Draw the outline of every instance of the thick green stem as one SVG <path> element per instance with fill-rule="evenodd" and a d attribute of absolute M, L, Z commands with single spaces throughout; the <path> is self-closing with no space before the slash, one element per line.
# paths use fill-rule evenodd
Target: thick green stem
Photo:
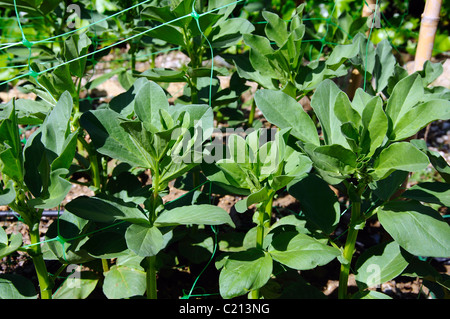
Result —
<path fill-rule="evenodd" d="M 352 203 L 351 219 L 350 222 L 349 229 L 346 241 L 344 248 L 343 257 L 347 261 L 345 264 L 341 264 L 340 276 L 339 280 L 338 299 L 344 299 L 348 298 L 348 280 L 350 271 L 351 263 L 354 252 L 358 231 L 355 227 L 360 217 L 361 211 L 361 201 L 356 201 Z"/>
<path fill-rule="evenodd" d="M 263 248 L 263 244 L 265 235 L 265 229 L 270 227 L 270 223 L 272 210 L 273 198 L 274 194 L 273 192 L 269 195 L 269 199 L 262 203 L 262 204 L 258 209 L 258 220 L 257 233 L 256 248 L 261 249 Z"/>
<path fill-rule="evenodd" d="M 157 293 L 156 272 L 156 265 L 155 267 L 156 260 L 156 256 L 149 256 L 151 257 L 147 257 L 148 266 L 146 275 L 147 283 L 147 299 L 157 299 Z"/>
<path fill-rule="evenodd" d="M 150 256 L 146 258 L 147 260 L 146 280 L 147 282 L 147 299 L 157 299 L 157 281 L 156 260 L 156 256 Z M 153 224 L 156 219 L 156 211 L 159 193 L 159 166 L 157 166 L 153 172 L 152 178 L 152 182 L 153 194 L 152 192 L 153 199 L 153 203 L 150 208 L 149 215 L 150 223 Z"/>
<path fill-rule="evenodd" d="M 272 210 L 273 199 L 274 193 L 271 193 L 268 200 L 262 203 L 257 212 L 258 214 L 258 220 L 256 240 L 256 248 L 263 249 L 264 246 L 265 230 L 270 227 L 270 223 Z M 260 299 L 260 294 L 259 289 L 255 289 L 250 291 L 248 295 L 248 299 Z"/>
<path fill-rule="evenodd" d="M 31 246 L 29 250 L 36 272 L 39 284 L 40 290 L 41 299 L 52 299 L 52 294 L 50 280 L 46 266 L 41 249 L 39 244 L 40 240 L 39 231 L 39 223 L 35 223 L 30 230 L 30 236 Z"/>
<path fill-rule="evenodd" d="M 102 264 L 103 272 L 105 273 L 109 271 L 109 264 L 107 259 L 102 259 L 101 262 L 102 260 Z"/>
<path fill-rule="evenodd" d="M 248 122 L 248 126 L 251 127 L 253 126 L 254 118 L 255 117 L 256 105 L 254 98 L 251 105 L 251 109 L 249 115 Z"/>
<path fill-rule="evenodd" d="M 193 77 L 190 82 L 191 94 L 191 100 L 192 104 L 198 104 L 198 95 L 197 82 L 197 78 L 195 77 Z"/>
<path fill-rule="evenodd" d="M 258 213 L 258 223 L 257 227 L 256 244 L 256 248 L 261 249 L 263 248 L 264 235 L 265 229 L 264 225 L 265 213 L 265 208 L 263 205 L 259 208 Z"/>
<path fill-rule="evenodd" d="M 255 289 L 255 290 L 250 291 L 248 295 L 248 299 L 260 299 L 260 293 L 259 289 Z"/>
<path fill-rule="evenodd" d="M 93 186 L 97 189 L 96 192 L 97 194 L 100 190 L 101 186 L 101 177 L 99 163 L 96 151 L 92 148 L 90 144 L 89 145 L 83 137 L 83 136 L 79 135 L 78 142 L 80 142 L 83 147 L 88 153 L 91 169 Z"/>

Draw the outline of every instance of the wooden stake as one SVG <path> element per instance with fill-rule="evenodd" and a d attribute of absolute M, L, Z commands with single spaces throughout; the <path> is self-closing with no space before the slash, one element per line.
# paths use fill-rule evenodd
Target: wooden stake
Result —
<path fill-rule="evenodd" d="M 414 67 L 414 71 L 418 71 L 422 70 L 425 62 L 426 61 L 431 59 L 434 44 L 435 36 L 439 20 L 439 16 L 442 2 L 442 0 L 427 0 L 425 6 L 422 16 L 420 29 L 418 43 L 416 51 Z"/>

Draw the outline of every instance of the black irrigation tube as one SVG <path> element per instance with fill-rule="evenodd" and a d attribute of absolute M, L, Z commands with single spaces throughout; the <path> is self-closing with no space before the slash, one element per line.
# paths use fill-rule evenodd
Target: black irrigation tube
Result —
<path fill-rule="evenodd" d="M 59 215 L 57 214 L 62 215 L 64 211 L 62 210 L 59 211 L 59 212 L 56 210 L 46 210 L 42 212 L 42 217 L 56 217 Z M 0 211 L 0 217 L 10 217 L 8 216 L 18 217 L 19 215 L 19 214 L 13 211 Z"/>

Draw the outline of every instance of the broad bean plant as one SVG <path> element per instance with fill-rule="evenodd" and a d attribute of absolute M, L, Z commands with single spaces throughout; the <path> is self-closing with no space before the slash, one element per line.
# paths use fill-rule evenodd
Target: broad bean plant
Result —
<path fill-rule="evenodd" d="M 28 60 L 29 81 L 19 85 L 23 92 L 36 94 L 36 99 L 17 98 L 0 105 L 0 206 L 8 206 L 27 230 L 27 236 L 0 228 L 0 258 L 16 256 L 20 252 L 31 258 L 36 271 L 37 283 L 15 274 L 0 274 L 0 298 L 83 299 L 101 295 L 110 299 L 143 298 L 163 298 L 167 270 L 184 269 L 195 275 L 199 267 L 210 267 L 218 299 L 326 298 L 325 294 L 303 277 L 304 272 L 335 266 L 339 274 L 338 299 L 390 298 L 376 287 L 400 276 L 420 277 L 437 297 L 449 292 L 448 276 L 437 271 L 424 258 L 449 258 L 450 226 L 438 209 L 449 206 L 450 167 L 441 154 L 428 148 L 420 133 L 433 122 L 450 120 L 450 92 L 447 88 L 431 85 L 443 71 L 441 63 L 426 62 L 422 70 L 410 74 L 400 66 L 387 39 L 374 46 L 363 32 L 359 19 L 344 38 L 344 28 L 332 28 L 339 42 L 317 59 L 309 59 L 314 24 L 305 23 L 306 4 L 290 8 L 290 19 L 279 15 L 283 8 L 256 7 L 249 1 L 146 1 L 126 13 L 125 18 L 106 19 L 108 10 L 127 10 L 125 1 L 100 3 L 113 5 L 100 12 L 87 1 L 79 1 L 84 16 L 98 22 L 67 35 L 60 45 L 29 42 L 23 60 Z M 128 46 L 132 69 L 121 65 L 98 77 L 92 77 L 101 58 L 115 51 L 98 40 L 113 35 L 132 37 L 119 43 Z M 149 58 L 150 68 L 143 71 L 137 67 L 138 53 L 166 47 L 184 54 L 189 61 L 179 69 L 155 68 L 155 56 Z M 32 17 L 56 10 L 49 23 L 66 18 L 67 2 L 21 1 L 20 8 Z M 101 84 L 117 75 L 124 91 L 101 103 L 94 103 L 90 93 Z M 387 238 L 358 251 L 357 242 L 365 228 L 377 222 Z M 295 199 L 295 209 L 279 213 L 275 200 L 287 193 Z M 430 168 L 440 176 L 430 181 L 409 182 L 412 173 L 421 173 Z M 355 68 L 364 77 L 360 87 L 351 93 L 346 82 Z M 59 213 L 43 235 L 41 231 L 43 212 L 56 209 Z M 92 195 L 81 195 L 64 202 L 75 183 L 89 188 Z M 237 199 L 228 210 L 218 204 L 222 194 Z M 183 83 L 179 98 L 169 95 L 168 84 Z M 176 199 L 166 199 L 174 188 L 186 192 Z M 349 275 L 354 274 L 358 290 L 349 290 Z M 49 36 L 63 33 L 63 27 L 53 30 L 49 24 Z M 47 267 L 50 261 L 60 266 L 54 274 Z M 249 91 L 251 104 L 246 111 L 243 100 Z M 182 287 L 171 287 L 181 297 L 187 297 Z M 33 58 L 31 52 L 40 49 L 47 55 Z M 348 21 L 348 13 L 328 22 Z M 225 75 L 231 80 L 226 88 L 220 82 Z M 65 270 L 77 274 L 60 280 Z M 238 222 L 249 216 L 250 227 Z M 301 105 L 300 98 L 310 99 L 310 105 Z M 23 134 L 25 126 L 32 128 L 27 137 Z M 6 1 L 8 10 L 15 7 L 14 2 Z M 253 124 L 260 110 L 259 127 Z M 220 68 L 213 62 L 223 57 Z M 51 63 L 50 73 L 45 62 Z"/>

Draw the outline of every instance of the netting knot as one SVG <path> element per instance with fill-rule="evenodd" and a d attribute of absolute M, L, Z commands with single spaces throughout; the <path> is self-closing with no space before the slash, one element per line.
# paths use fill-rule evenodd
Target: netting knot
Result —
<path fill-rule="evenodd" d="M 59 242 L 64 246 L 64 244 L 68 241 L 60 235 L 58 235 L 55 239 Z"/>
<path fill-rule="evenodd" d="M 22 44 L 28 48 L 31 48 L 33 44 L 33 43 L 29 41 L 25 38 L 23 38 L 22 43 Z"/>
<path fill-rule="evenodd" d="M 196 20 L 197 20 L 201 17 L 200 16 L 195 10 L 194 8 L 191 13 L 191 16 Z"/>
<path fill-rule="evenodd" d="M 31 69 L 29 71 L 29 75 L 33 77 L 33 78 L 37 78 L 39 75 L 39 73 Z"/>

